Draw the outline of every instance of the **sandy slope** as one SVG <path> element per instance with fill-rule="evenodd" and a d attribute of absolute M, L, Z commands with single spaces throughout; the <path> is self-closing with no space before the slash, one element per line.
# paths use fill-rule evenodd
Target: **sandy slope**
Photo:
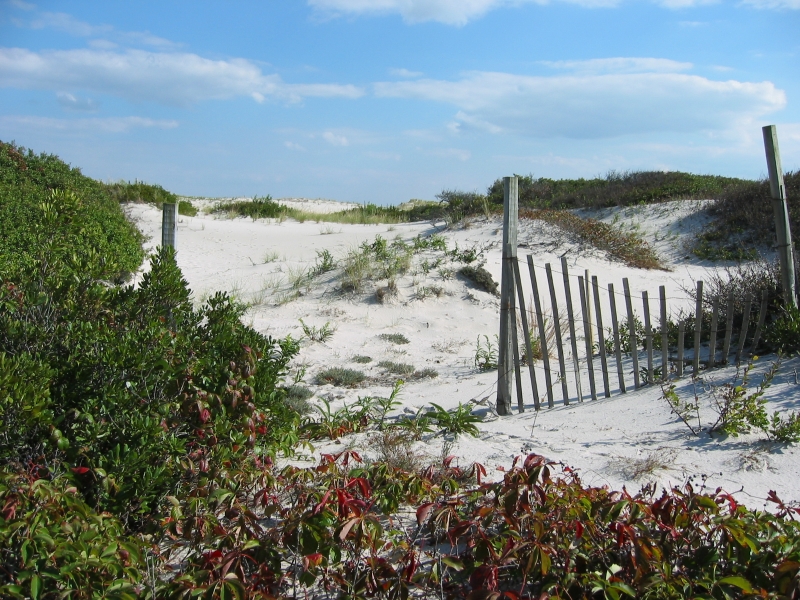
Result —
<path fill-rule="evenodd" d="M 612 397 L 593 401 L 588 398 L 588 379 L 581 381 L 586 400 L 565 406 L 560 401 L 560 385 L 555 385 L 556 407 L 534 411 L 527 370 L 522 370 L 527 412 L 499 419 L 494 412 L 496 373 L 479 373 L 472 364 L 478 336 L 494 337 L 499 327 L 499 300 L 456 277 L 448 277 L 449 262 L 425 273 L 418 256 L 413 273 L 398 279 L 399 296 L 385 305 L 375 301 L 374 290 L 386 281 L 368 282 L 363 294 L 341 295 L 335 271 L 301 287 L 301 297 L 285 303 L 291 278 L 314 265 L 318 251 L 328 250 L 337 258 L 378 234 L 391 241 L 397 235 L 406 241 L 438 231 L 431 223 L 374 226 L 220 219 L 205 215 L 179 220 L 178 261 L 198 300 L 217 290 L 228 290 L 254 305 L 247 315 L 255 329 L 274 336 L 302 336 L 299 318 L 314 327 L 330 323 L 337 330 L 328 344 L 305 342 L 293 369 L 305 369 L 304 383 L 336 408 L 368 395 L 389 396 L 392 378 L 376 365 L 384 359 L 437 370 L 438 378 L 408 382 L 401 393 L 402 411 L 411 412 L 435 402 L 449 409 L 466 402 L 475 403 L 475 412 L 484 416 L 479 438 L 461 437 L 455 441 L 432 435 L 418 444 L 418 450 L 436 460 L 444 450 L 457 455 L 462 466 L 476 460 L 493 472 L 496 467 L 507 468 L 517 456 L 535 452 L 578 468 L 587 484 L 636 489 L 651 479 L 663 485 L 682 484 L 691 478 L 698 485 L 721 486 L 752 507 L 760 508 L 770 489 L 786 500 L 800 500 L 800 466 L 797 448 L 764 443 L 757 433 L 726 439 L 693 434 L 670 410 L 658 385 L 618 395 L 615 374 L 611 375 Z M 591 213 L 595 217 L 641 231 L 671 266 L 672 271 L 642 271 L 610 262 L 597 252 L 581 247 L 539 221 L 520 224 L 520 256 L 533 255 L 540 287 L 545 283 L 544 263 L 551 263 L 560 282 L 560 256 L 566 256 L 572 276 L 589 272 L 621 292 L 623 276 L 628 278 L 637 299 L 644 289 L 657 299 L 659 285 L 665 285 L 671 314 L 692 306 L 683 289 L 715 267 L 687 258 L 685 237 L 703 226 L 702 203 L 693 201 Z M 486 267 L 499 282 L 501 228 L 499 220 L 477 219 L 466 228 L 442 231 L 450 246 L 485 248 Z M 795 372 L 800 362 L 786 359 L 768 393 L 770 408 L 797 409 L 800 388 Z M 358 390 L 314 385 L 314 376 L 322 369 L 336 366 L 361 369 L 371 378 Z M 689 377 L 677 383 L 680 397 L 691 400 L 696 390 L 705 403 L 712 398 L 704 391 L 734 379 L 736 368 L 713 370 L 694 385 Z M 160 238 L 160 212 L 150 206 L 132 205 L 126 210 L 151 241 L 151 248 Z M 317 448 L 317 453 L 349 446 L 375 456 L 363 434 Z M 378 337 L 382 333 L 403 333 L 411 343 L 396 346 Z M 752 381 L 755 385 L 775 357 L 764 357 L 755 365 Z M 708 405 L 700 413 L 706 426 L 717 417 Z M 442 295 L 422 298 L 425 288 L 441 287 Z M 354 355 L 368 355 L 374 360 L 366 365 L 354 364 Z M 535 371 L 541 394 L 545 377 L 540 362 Z M 315 200 L 315 207 L 331 210 L 336 206 Z"/>

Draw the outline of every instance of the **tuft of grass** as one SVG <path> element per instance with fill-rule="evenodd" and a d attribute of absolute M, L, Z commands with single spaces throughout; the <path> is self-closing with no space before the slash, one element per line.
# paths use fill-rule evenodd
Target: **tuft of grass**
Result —
<path fill-rule="evenodd" d="M 301 318 L 299 320 L 305 336 L 311 340 L 311 341 L 323 343 L 328 341 L 332 337 L 336 330 L 336 326 L 329 323 L 331 322 L 327 322 L 321 327 L 307 325 Z"/>
<path fill-rule="evenodd" d="M 363 372 L 350 369 L 336 367 L 327 369 L 318 374 L 316 378 L 318 384 L 331 384 L 342 387 L 354 387 L 365 380 L 366 376 Z"/>
<path fill-rule="evenodd" d="M 372 362 L 372 358 L 368 356 L 362 355 L 357 355 L 353 357 L 352 361 L 356 363 L 362 364 L 366 364 Z"/>
<path fill-rule="evenodd" d="M 393 374 L 402 375 L 408 375 L 413 374 L 415 370 L 414 366 L 409 364 L 397 363 L 389 361 L 382 361 L 378 363 L 378 366 L 384 369 L 388 372 Z"/>
<path fill-rule="evenodd" d="M 308 401 L 315 393 L 308 388 L 297 384 L 285 388 L 286 394 L 285 402 L 289 408 L 301 416 L 311 413 L 313 409 L 312 405 Z"/>
<path fill-rule="evenodd" d="M 435 369 L 429 368 L 424 369 L 413 372 L 413 376 L 415 379 L 436 378 L 438 377 L 438 373 Z"/>
<path fill-rule="evenodd" d="M 493 278 L 491 274 L 485 268 L 481 267 L 465 266 L 460 269 L 458 273 L 476 285 L 480 289 L 497 296 L 499 295 L 498 288 L 498 284 Z"/>
<path fill-rule="evenodd" d="M 398 333 L 385 333 L 379 335 L 379 338 L 393 343 L 399 345 L 411 343 L 408 338 L 402 334 Z"/>

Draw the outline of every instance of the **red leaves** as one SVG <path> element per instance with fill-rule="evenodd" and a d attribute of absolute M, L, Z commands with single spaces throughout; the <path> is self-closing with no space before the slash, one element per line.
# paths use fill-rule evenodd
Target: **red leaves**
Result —
<path fill-rule="evenodd" d="M 416 519 L 419 526 L 421 526 L 428 516 L 435 505 L 435 503 L 432 502 L 421 505 L 416 511 Z"/>
<path fill-rule="evenodd" d="M 91 470 L 87 467 L 83 466 L 79 467 L 74 467 L 70 469 L 72 472 L 78 475 L 82 475 L 87 473 Z"/>

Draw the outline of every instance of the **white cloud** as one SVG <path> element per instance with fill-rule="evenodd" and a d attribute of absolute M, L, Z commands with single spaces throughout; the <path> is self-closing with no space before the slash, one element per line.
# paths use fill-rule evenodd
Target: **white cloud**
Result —
<path fill-rule="evenodd" d="M 668 9 L 675 9 L 692 8 L 698 6 L 705 5 L 716 4 L 721 0 L 656 0 L 656 3 Z"/>
<path fill-rule="evenodd" d="M 414 81 L 380 83 L 375 85 L 375 94 L 381 97 L 401 97 L 436 101 L 453 105 L 457 109 L 455 130 L 471 128 L 536 137 L 600 138 L 654 132 L 728 131 L 786 106 L 786 94 L 769 82 L 714 81 L 702 77 L 679 73 L 625 73 L 534 77 L 492 72 L 473 72 L 456 81 L 422 79 Z"/>
<path fill-rule="evenodd" d="M 287 141 L 283 143 L 285 147 L 291 150 L 300 151 L 304 151 L 307 149 L 301 145 L 294 142 L 288 141 Z"/>
<path fill-rule="evenodd" d="M 135 128 L 148 128 L 171 129 L 178 127 L 178 122 L 173 120 L 157 120 L 133 116 L 125 117 L 92 118 L 70 119 L 62 119 L 34 116 L 1 116 L 0 122 L 9 127 L 16 125 L 32 128 L 49 130 L 112 133 L 125 133 Z"/>
<path fill-rule="evenodd" d="M 394 68 L 389 70 L 390 74 L 397 77 L 406 78 L 416 78 L 420 77 L 425 73 L 410 70 L 403 68 Z"/>
<path fill-rule="evenodd" d="M 245 59 L 213 60 L 189 53 L 158 53 L 140 50 L 111 51 L 88 49 L 36 52 L 19 48 L 0 48 L 0 87 L 60 90 L 85 90 L 113 95 L 134 101 L 150 101 L 164 104 L 185 105 L 209 99 L 226 99 L 239 96 L 248 96 L 260 101 L 267 97 L 293 102 L 312 96 L 356 98 L 364 93 L 353 85 L 325 84 L 287 84 L 277 75 L 263 73 L 257 65 Z"/>
<path fill-rule="evenodd" d="M 327 131 L 322 134 L 323 139 L 332 145 L 337 146 L 345 147 L 349 145 L 349 141 L 347 137 L 343 135 L 337 134 L 330 131 Z"/>
<path fill-rule="evenodd" d="M 22 0 L 7 0 L 7 3 L 13 7 L 22 10 L 30 11 L 35 9 L 37 7 L 33 4 L 29 3 Z"/>
<path fill-rule="evenodd" d="M 96 102 L 89 98 L 81 98 L 77 97 L 72 94 L 63 92 L 59 92 L 56 96 L 60 105 L 67 110 L 92 112 L 97 110 L 98 106 Z"/>
<path fill-rule="evenodd" d="M 568 70 L 586 74 L 617 73 L 632 73 L 657 72 L 662 73 L 677 72 L 689 70 L 693 67 L 692 63 L 674 61 L 669 59 L 655 58 L 620 57 L 583 60 L 561 61 L 542 61 L 542 64 L 558 69 Z"/>

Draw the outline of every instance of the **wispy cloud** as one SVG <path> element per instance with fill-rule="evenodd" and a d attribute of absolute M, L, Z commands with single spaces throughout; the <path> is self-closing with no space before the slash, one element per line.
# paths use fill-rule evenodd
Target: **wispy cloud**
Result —
<path fill-rule="evenodd" d="M 562 2 L 582 6 L 586 8 L 613 8 L 621 5 L 626 0 L 308 0 L 308 4 L 319 11 L 329 15 L 379 15 L 398 14 L 408 23 L 416 23 L 432 21 L 454 26 L 463 26 L 470 22 L 480 18 L 491 11 L 506 7 L 513 7 L 525 4 L 536 4 L 543 5 Z M 699 6 L 718 3 L 722 0 L 650 0 L 655 4 L 672 10 L 693 8 Z M 800 9 L 800 0 L 742 0 L 746 4 L 750 4 L 759 8 L 784 9 Z"/>
<path fill-rule="evenodd" d="M 762 9 L 787 9 L 800 10 L 800 0 L 743 0 L 743 3 Z"/>
<path fill-rule="evenodd" d="M 58 12 L 41 12 L 28 22 L 20 24 L 35 29 L 51 29 L 63 32 L 73 36 L 88 38 L 108 38 L 124 44 L 143 45 L 163 49 L 175 49 L 181 45 L 153 34 L 148 31 L 139 32 L 135 31 L 122 31 L 108 24 L 94 25 L 77 19 L 70 14 Z"/>
<path fill-rule="evenodd" d="M 9 115 L 0 117 L 0 123 L 7 127 L 16 126 L 24 126 L 28 128 L 51 130 L 102 133 L 125 133 L 136 128 L 148 128 L 171 129 L 178 127 L 178 122 L 173 120 L 157 120 L 133 116 L 121 117 L 63 119 L 35 116 L 17 116 Z"/>
<path fill-rule="evenodd" d="M 593 74 L 535 77 L 493 72 L 472 72 L 455 81 L 426 79 L 375 84 L 375 92 L 377 96 L 412 98 L 450 104 L 458 109 L 451 129 L 476 128 L 494 133 L 509 132 L 531 137 L 599 138 L 655 132 L 725 131 L 785 107 L 787 96 L 770 82 L 713 81 L 703 77 L 673 72 Z"/>
<path fill-rule="evenodd" d="M 56 96 L 60 105 L 67 110 L 93 112 L 98 109 L 98 104 L 93 100 L 89 98 L 79 98 L 72 94 L 63 92 L 59 92 Z"/>
<path fill-rule="evenodd" d="M 337 134 L 331 131 L 327 131 L 322 134 L 322 138 L 331 145 L 336 146 L 344 147 L 349 146 L 350 143 L 348 139 L 345 135 Z"/>
<path fill-rule="evenodd" d="M 248 96 L 260 101 L 269 98 L 291 102 L 299 101 L 306 97 L 333 97 L 358 98 L 364 91 L 352 85 L 328 84 L 292 84 L 284 82 L 278 75 L 263 73 L 260 67 L 247 59 L 211 60 L 192 53 L 154 52 L 139 50 L 119 51 L 88 49 L 37 52 L 19 48 L 0 48 L 0 87 L 59 90 L 83 90 L 112 95 L 139 102 L 148 101 L 172 105 L 187 105 L 206 100 Z"/>
<path fill-rule="evenodd" d="M 621 57 L 581 60 L 547 61 L 542 61 L 543 64 L 556 69 L 567 70 L 583 74 L 622 73 L 669 73 L 691 70 L 694 64 L 659 58 Z"/>
<path fill-rule="evenodd" d="M 424 73 L 410 70 L 403 68 L 393 68 L 389 70 L 391 75 L 402 78 L 416 78 L 420 77 L 424 75 Z"/>
<path fill-rule="evenodd" d="M 291 150 L 300 151 L 305 151 L 306 149 L 305 147 L 297 143 L 291 141 L 287 141 L 283 143 L 285 147 Z"/>

